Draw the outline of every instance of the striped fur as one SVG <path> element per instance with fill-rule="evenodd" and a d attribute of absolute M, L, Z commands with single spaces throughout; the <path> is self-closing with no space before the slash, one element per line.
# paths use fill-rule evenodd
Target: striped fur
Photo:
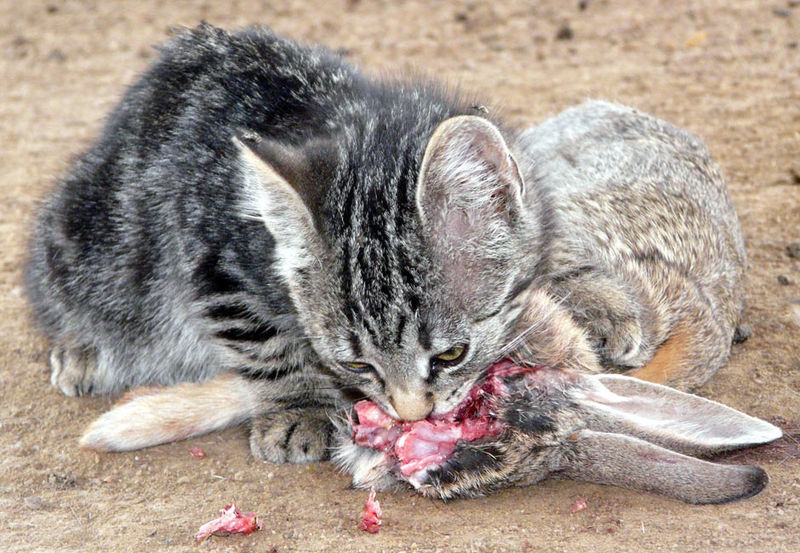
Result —
<path fill-rule="evenodd" d="M 253 418 L 253 453 L 275 461 L 312 458 L 301 450 L 321 451 L 331 429 L 323 414 L 358 397 L 370 396 L 394 414 L 415 418 L 453 407 L 509 340 L 522 305 L 515 299 L 537 264 L 538 217 L 521 217 L 522 182 L 506 140 L 514 136 L 458 95 L 434 84 L 385 81 L 364 76 L 341 58 L 321 48 L 300 46 L 259 27 L 234 33 L 205 25 L 180 33 L 162 48 L 160 57 L 127 92 L 96 143 L 73 166 L 40 213 L 25 279 L 35 316 L 54 342 L 53 384 L 69 395 L 113 393 L 133 387 L 210 380 L 232 371 L 250 383 L 262 406 L 255 413 L 249 402 L 227 415 L 229 422 Z M 431 358 L 462 343 L 468 353 L 459 365 L 440 370 Z M 145 409 L 168 402 L 146 397 L 135 403 Z M 369 371 L 348 370 L 348 362 L 369 363 Z M 208 389 L 179 387 L 175 397 Z M 429 215 L 451 213 L 443 227 Z M 298 447 L 286 452 L 299 428 Z"/>

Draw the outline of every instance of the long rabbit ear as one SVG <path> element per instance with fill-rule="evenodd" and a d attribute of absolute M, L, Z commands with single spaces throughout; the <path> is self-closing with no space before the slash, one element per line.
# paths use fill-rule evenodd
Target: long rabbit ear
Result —
<path fill-rule="evenodd" d="M 594 375 L 583 378 L 583 385 L 571 389 L 570 394 L 583 413 L 583 418 L 590 429 L 601 432 L 608 432 L 633 436 L 675 451 L 690 455 L 703 455 L 770 442 L 781 437 L 781 430 L 768 422 L 755 418 L 713 401 L 667 387 L 620 375 Z"/>
<path fill-rule="evenodd" d="M 717 504 L 750 497 L 760 492 L 768 482 L 767 474 L 760 467 L 716 464 L 677 453 L 639 439 L 623 435 L 583 430 L 570 438 L 563 474 L 575 479 L 602 484 L 607 484 L 657 493 L 694 504 Z"/>

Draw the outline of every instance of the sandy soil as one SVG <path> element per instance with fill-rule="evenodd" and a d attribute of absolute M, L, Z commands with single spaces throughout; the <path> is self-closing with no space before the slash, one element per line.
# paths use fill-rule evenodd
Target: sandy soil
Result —
<path fill-rule="evenodd" d="M 800 240 L 800 5 L 787 0 L 623 1 L 458 2 L 331 1 L 135 2 L 0 0 L 0 341 L 0 550 L 11 551 L 475 551 L 800 551 L 800 467 L 797 442 L 800 407 L 800 258 L 787 255 L 787 245 Z M 530 124 L 588 97 L 608 98 L 637 106 L 702 135 L 724 168 L 743 224 L 751 262 L 747 317 L 754 337 L 734 350 L 730 364 L 700 392 L 757 416 L 779 420 L 794 433 L 777 446 L 734 456 L 734 462 L 756 462 L 768 469 L 772 484 L 756 498 L 728 505 L 698 507 L 615 488 L 552 480 L 530 488 L 508 490 L 484 499 L 446 503 L 426 500 L 410 492 L 381 495 L 386 520 L 379 535 L 367 535 L 355 527 L 366 493 L 348 489 L 348 479 L 327 465 L 275 466 L 250 459 L 243 428 L 135 453 L 100 455 L 79 450 L 75 441 L 86 424 L 110 405 L 111 399 L 69 399 L 49 387 L 46 355 L 49 346 L 31 324 L 21 286 L 21 274 L 36 204 L 98 129 L 104 115 L 153 56 L 152 45 L 162 42 L 172 25 L 193 25 L 202 19 L 231 28 L 262 22 L 294 37 L 339 48 L 370 71 L 431 73 L 482 95 L 484 105 Z M 192 533 L 234 497 L 243 509 L 259 511 L 266 526 L 251 536 L 214 537 L 198 546 Z M 571 515 L 568 508 L 579 495 L 587 498 L 588 509 Z M 195 444 L 208 455 L 197 461 L 187 451 Z"/>

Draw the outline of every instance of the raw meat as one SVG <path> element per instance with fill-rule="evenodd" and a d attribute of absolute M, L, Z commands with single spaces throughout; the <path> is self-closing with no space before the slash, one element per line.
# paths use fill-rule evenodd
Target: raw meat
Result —
<path fill-rule="evenodd" d="M 262 525 L 255 513 L 241 513 L 234 502 L 221 510 L 219 517 L 201 526 L 195 537 L 196 540 L 201 541 L 216 533 L 223 533 L 228 534 L 237 533 L 248 534 L 261 529 Z"/>
<path fill-rule="evenodd" d="M 398 463 L 399 470 L 404 477 L 409 478 L 434 466 L 439 466 L 451 457 L 459 441 L 469 442 L 499 435 L 504 428 L 504 424 L 494 416 L 497 399 L 508 391 L 501 377 L 536 371 L 536 367 L 520 366 L 509 360 L 504 360 L 492 366 L 483 382 L 473 387 L 463 401 L 450 412 L 439 415 L 431 415 L 427 419 L 413 422 L 394 420 L 373 402 L 365 400 L 355 404 L 357 423 L 353 424 L 353 438 L 356 444 L 385 452 Z"/>
<path fill-rule="evenodd" d="M 376 499 L 376 492 L 375 488 L 371 488 L 369 496 L 365 503 L 360 519 L 360 529 L 369 533 L 377 533 L 381 524 L 382 511 L 379 503 Z"/>
<path fill-rule="evenodd" d="M 198 446 L 194 446 L 189 448 L 189 453 L 193 458 L 198 459 L 202 459 L 206 457 L 204 450 Z"/>
<path fill-rule="evenodd" d="M 578 497 L 571 505 L 569 509 L 570 513 L 573 514 L 583 511 L 587 508 L 587 500 L 583 497 Z"/>

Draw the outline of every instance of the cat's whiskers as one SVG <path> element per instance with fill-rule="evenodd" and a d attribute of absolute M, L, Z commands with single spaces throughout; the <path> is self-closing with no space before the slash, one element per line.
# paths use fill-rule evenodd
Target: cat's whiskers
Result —
<path fill-rule="evenodd" d="M 563 297 L 560 297 L 549 310 L 527 328 L 514 337 L 508 344 L 501 349 L 501 357 L 513 354 L 523 342 L 527 341 L 538 333 L 544 332 L 545 326 L 553 314 L 560 309 L 561 305 L 566 301 L 568 294 Z"/>

